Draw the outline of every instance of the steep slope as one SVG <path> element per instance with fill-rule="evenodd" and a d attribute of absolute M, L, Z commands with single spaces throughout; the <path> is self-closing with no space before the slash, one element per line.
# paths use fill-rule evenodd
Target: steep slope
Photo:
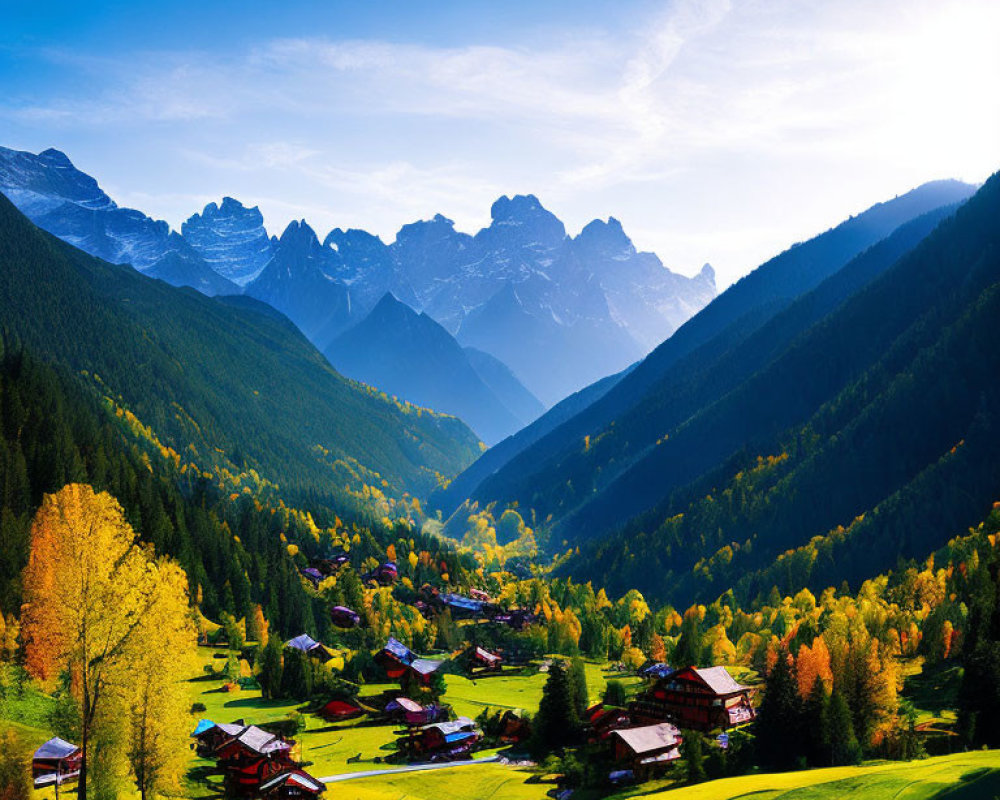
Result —
<path fill-rule="evenodd" d="M 467 346 L 464 351 L 470 363 L 482 380 L 521 423 L 522 428 L 536 419 L 546 410 L 541 402 L 523 386 L 506 364 L 489 354 Z"/>
<path fill-rule="evenodd" d="M 236 286 L 210 268 L 180 235 L 170 230 L 166 222 L 154 220 L 139 211 L 120 207 L 103 192 L 93 178 L 77 170 L 66 156 L 58 150 L 48 149 L 36 155 L 0 147 L 0 190 L 38 226 L 92 255 L 117 264 L 130 264 L 138 270 L 176 285 L 190 286 L 210 295 L 234 293 L 238 291 Z"/>
<path fill-rule="evenodd" d="M 716 398 L 776 352 L 775 346 L 788 342 L 811 321 L 807 313 L 798 324 L 781 329 L 780 337 L 771 341 L 771 333 L 752 339 L 754 334 L 805 293 L 844 267 L 846 263 L 907 221 L 966 198 L 974 189 L 955 182 L 936 182 L 872 208 L 809 242 L 793 247 L 737 283 L 687 323 L 596 402 L 494 470 L 469 496 L 480 501 L 517 501 L 536 510 L 541 517 L 566 515 L 601 491 L 651 449 L 685 417 Z M 872 256 L 868 267 L 859 267 L 860 274 L 876 275 L 931 228 L 935 220 L 933 215 Z M 587 535 L 626 519 L 652 500 L 637 493 L 625 507 L 586 520 Z"/>
<path fill-rule="evenodd" d="M 670 436 L 566 522 L 615 517 L 608 511 L 628 497 L 662 498 L 656 510 L 631 521 L 619 535 L 587 549 L 568 569 L 578 576 L 593 573 L 594 558 L 619 581 L 635 577 L 626 564 L 640 564 L 657 575 L 658 592 L 710 595 L 720 586 L 734 584 L 749 597 L 774 585 L 827 585 L 890 568 L 897 558 L 917 557 L 938 544 L 934 531 L 962 529 L 980 517 L 1000 489 L 1000 470 L 993 455 L 1000 430 L 1000 396 L 994 379 L 1000 366 L 1000 351 L 995 345 L 995 322 L 1000 300 L 1000 174 L 912 250 L 801 335 L 764 368 L 669 432 Z M 778 456 L 754 465 L 755 454 Z M 670 494 L 695 479 L 692 488 Z"/>
<path fill-rule="evenodd" d="M 256 278 L 246 285 L 245 293 L 272 306 L 288 316 L 311 341 L 317 342 L 317 335 L 321 330 L 329 333 L 345 330 L 352 322 L 349 288 L 331 277 L 339 260 L 336 253 L 320 244 L 312 228 L 304 221 L 292 221 L 278 240 L 274 241 L 272 258 Z"/>
<path fill-rule="evenodd" d="M 496 442 L 522 427 L 524 423 L 512 413 L 480 377 L 466 354 L 450 334 L 426 314 L 419 314 L 387 293 L 364 320 L 335 339 L 326 351 L 327 358 L 343 374 L 416 404 L 452 414 L 464 420 L 488 443 Z"/>
<path fill-rule="evenodd" d="M 257 207 L 245 208 L 239 201 L 225 196 L 221 204 L 209 203 L 200 214 L 192 215 L 182 226 L 182 235 L 188 243 L 214 271 L 239 286 L 243 286 L 260 274 L 273 255 L 272 243 L 264 227 L 263 218 Z"/>
<path fill-rule="evenodd" d="M 286 319 L 268 309 L 256 310 L 252 301 L 220 302 L 189 290 L 175 289 L 126 268 L 94 259 L 33 227 L 6 199 L 0 199 L 0 306 L 5 331 L 38 355 L 87 373 L 99 390 L 134 413 L 167 447 L 237 471 L 254 469 L 263 477 L 289 487 L 329 489 L 385 479 L 388 492 L 419 492 L 468 463 L 477 449 L 477 439 L 460 422 L 399 406 L 339 376 Z"/>

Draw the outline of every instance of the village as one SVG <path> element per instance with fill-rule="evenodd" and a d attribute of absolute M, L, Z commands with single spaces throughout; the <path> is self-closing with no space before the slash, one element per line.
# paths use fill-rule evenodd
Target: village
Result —
<path fill-rule="evenodd" d="M 413 605 L 427 618 L 447 612 L 457 623 L 468 643 L 452 653 L 418 654 L 391 635 L 371 657 L 379 681 L 354 683 L 340 679 L 346 654 L 303 633 L 282 643 L 283 663 L 307 663 L 324 685 L 303 702 L 266 698 L 260 687 L 267 669 L 252 643 L 243 642 L 237 651 L 218 638 L 202 640 L 204 674 L 191 680 L 192 713 L 190 786 L 199 797 L 282 798 L 318 797 L 343 779 L 380 786 L 376 778 L 462 765 L 494 779 L 502 771 L 524 786 L 524 797 L 558 796 L 564 800 L 573 794 L 557 774 L 542 775 L 535 760 L 532 722 L 553 672 L 566 664 L 560 656 L 527 657 L 515 648 L 489 648 L 477 644 L 482 628 L 520 630 L 543 622 L 532 609 L 501 607 L 484 591 L 442 592 L 425 585 Z M 581 745 L 599 754 L 606 769 L 606 792 L 654 779 L 668 779 L 673 766 L 681 757 L 684 730 L 711 735 L 715 747 L 728 748 L 730 734 L 755 720 L 756 688 L 740 683 L 723 665 L 705 668 L 648 661 L 637 668 L 590 661 L 584 665 L 587 695 L 580 713 Z M 55 737 L 36 749 L 32 766 L 36 790 L 67 794 L 79 772 L 81 750 L 76 744 Z M 348 562 L 343 558 L 325 558 L 301 570 L 303 579 L 317 585 Z M 355 610 L 338 604 L 328 610 L 333 624 L 348 631 L 363 625 L 363 616 Z M 371 586 L 391 587 L 397 578 L 396 564 L 386 561 L 362 577 Z M 627 687 L 626 698 L 607 696 L 608 681 Z M 229 670 L 234 657 L 243 666 L 240 678 Z"/>

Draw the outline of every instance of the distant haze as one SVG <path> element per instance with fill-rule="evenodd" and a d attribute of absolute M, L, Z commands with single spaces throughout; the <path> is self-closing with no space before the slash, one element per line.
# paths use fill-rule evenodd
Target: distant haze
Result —
<path fill-rule="evenodd" d="M 174 225 L 227 194 L 261 208 L 271 233 L 304 216 L 317 231 L 362 226 L 390 242 L 401 225 L 440 212 L 471 233 L 487 223 L 490 203 L 502 194 L 533 193 L 576 234 L 591 218 L 616 216 L 640 249 L 655 251 L 670 268 L 691 275 L 711 261 L 722 288 L 776 252 L 878 202 L 932 179 L 950 177 L 979 182 L 1000 167 L 1000 46 L 1000 4 L 992 0 L 849 0 L 833 3 L 704 0 L 595 2 L 285 2 L 278 4 L 176 2 L 154 9 L 145 3 L 32 3 L 6 2 L 0 36 L 0 144 L 36 152 L 51 145 L 64 151 L 117 201 Z"/>

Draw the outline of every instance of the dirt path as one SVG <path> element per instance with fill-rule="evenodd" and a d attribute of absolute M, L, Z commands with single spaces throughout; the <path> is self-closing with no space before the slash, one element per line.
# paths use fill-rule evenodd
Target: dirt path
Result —
<path fill-rule="evenodd" d="M 453 768 L 478 764 L 493 763 L 500 761 L 500 757 L 495 755 L 472 760 L 453 762 L 415 764 L 402 767 L 376 770 L 348 773 L 319 778 L 320 781 L 326 784 L 343 781 L 375 776 L 396 774 L 419 771 L 423 771 Z"/>

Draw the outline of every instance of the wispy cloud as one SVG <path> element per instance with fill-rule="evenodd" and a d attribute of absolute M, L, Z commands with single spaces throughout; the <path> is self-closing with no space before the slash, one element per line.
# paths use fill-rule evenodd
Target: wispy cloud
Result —
<path fill-rule="evenodd" d="M 612 37 L 598 27 L 562 30 L 547 37 L 469 45 L 328 38 L 308 32 L 221 51 L 117 51 L 96 56 L 58 49 L 35 53 L 52 67 L 86 77 L 87 91 L 60 92 L 58 86 L 40 96 L 12 91 L 0 103 L 0 118 L 25 130 L 94 138 L 105 134 L 159 148 L 162 189 L 146 208 L 177 221 L 185 215 L 179 197 L 241 191 L 263 208 L 272 227 L 281 227 L 292 213 L 325 224 L 365 225 L 388 237 L 403 222 L 440 210 L 469 227 L 481 223 L 492 198 L 503 191 L 534 191 L 577 227 L 595 215 L 619 215 L 669 260 L 695 269 L 704 259 L 715 262 L 724 283 L 789 242 L 835 222 L 841 215 L 926 179 L 952 174 L 978 179 L 1000 161 L 1000 99 L 992 84 L 1000 70 L 1000 5 L 992 0 L 857 0 L 809 5 L 794 0 L 673 0 Z"/>

